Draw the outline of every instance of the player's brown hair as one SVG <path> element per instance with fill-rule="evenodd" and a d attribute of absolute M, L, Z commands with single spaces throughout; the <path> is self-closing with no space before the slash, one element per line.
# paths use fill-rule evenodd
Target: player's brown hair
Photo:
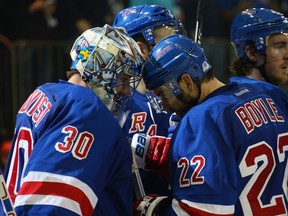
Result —
<path fill-rule="evenodd" d="M 75 69 L 71 69 L 67 71 L 66 70 L 66 75 L 68 79 L 69 80 L 72 76 L 76 74 L 81 74 Z"/>
<path fill-rule="evenodd" d="M 246 56 L 242 58 L 238 58 L 233 61 L 229 67 L 230 71 L 234 73 L 238 76 L 249 76 L 251 72 L 250 73 L 251 69 L 255 67 L 255 62 L 252 61 Z M 249 41 L 251 42 L 247 42 L 247 46 L 249 46 L 253 48 L 256 52 L 258 52 L 253 41 Z"/>

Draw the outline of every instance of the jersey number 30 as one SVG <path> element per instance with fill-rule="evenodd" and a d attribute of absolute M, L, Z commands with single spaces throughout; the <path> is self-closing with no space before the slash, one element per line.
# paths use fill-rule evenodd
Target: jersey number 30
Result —
<path fill-rule="evenodd" d="M 71 126 L 67 126 L 62 129 L 62 133 L 63 133 L 67 134 L 63 142 L 57 142 L 55 146 L 56 150 L 62 153 L 70 152 L 71 150 L 72 155 L 77 159 L 81 160 L 86 158 L 88 154 L 94 140 L 94 135 L 86 131 L 81 133 L 79 133 L 76 127 Z"/>

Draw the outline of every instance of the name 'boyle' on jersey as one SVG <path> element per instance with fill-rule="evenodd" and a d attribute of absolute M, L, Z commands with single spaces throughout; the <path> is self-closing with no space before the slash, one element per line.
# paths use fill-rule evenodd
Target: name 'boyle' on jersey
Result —
<path fill-rule="evenodd" d="M 232 83 L 216 90 L 210 94 L 200 106 L 195 106 L 182 118 L 171 144 L 171 155 L 170 172 L 175 174 L 169 178 L 175 194 L 175 199 L 184 203 L 194 209 L 209 208 L 219 215 L 287 215 L 288 197 L 288 165 L 287 161 L 288 153 L 288 99 L 286 94 L 275 86 L 265 82 L 253 82 L 244 84 L 238 83 Z M 176 201 L 172 205 L 178 205 Z"/>

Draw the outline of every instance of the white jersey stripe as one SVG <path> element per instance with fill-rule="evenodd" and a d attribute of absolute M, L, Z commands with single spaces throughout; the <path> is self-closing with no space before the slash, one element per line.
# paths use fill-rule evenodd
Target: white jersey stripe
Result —
<path fill-rule="evenodd" d="M 181 200 L 182 203 L 184 203 L 193 208 L 210 213 L 219 214 L 233 214 L 235 210 L 234 205 L 226 205 L 228 206 L 222 205 L 208 204 L 192 202 L 187 200 Z"/>
<path fill-rule="evenodd" d="M 72 200 L 61 196 L 45 195 L 18 195 L 16 198 L 15 202 L 15 206 L 30 205 L 47 205 L 56 206 L 60 207 L 65 208 L 76 213 L 76 214 L 80 215 L 82 214 L 81 209 L 78 203 Z"/>
<path fill-rule="evenodd" d="M 43 172 L 30 171 L 27 176 L 23 179 L 23 183 L 26 182 L 32 181 L 47 182 L 51 182 L 62 183 L 70 185 L 72 185 L 82 191 L 86 195 L 90 202 L 91 206 L 95 208 L 96 205 L 98 201 L 98 198 L 91 188 L 89 186 L 78 179 L 74 177 Z"/>

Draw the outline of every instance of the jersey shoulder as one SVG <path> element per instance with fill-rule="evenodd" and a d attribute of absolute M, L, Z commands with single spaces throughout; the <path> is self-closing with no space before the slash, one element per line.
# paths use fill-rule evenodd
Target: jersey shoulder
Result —
<path fill-rule="evenodd" d="M 103 103 L 91 89 L 87 88 L 64 81 L 60 81 L 59 83 L 49 83 L 39 86 L 29 97 L 19 110 L 17 117 L 18 118 L 23 120 L 19 123 L 25 121 L 30 125 L 34 124 L 34 128 L 40 128 L 44 131 L 47 127 L 51 128 L 55 124 L 59 125 L 68 124 L 74 125 L 78 127 L 83 126 L 89 126 L 91 121 L 91 127 L 93 127 L 93 121 L 97 121 L 110 122 L 115 121 L 112 125 L 116 122 L 115 118 Z"/>

